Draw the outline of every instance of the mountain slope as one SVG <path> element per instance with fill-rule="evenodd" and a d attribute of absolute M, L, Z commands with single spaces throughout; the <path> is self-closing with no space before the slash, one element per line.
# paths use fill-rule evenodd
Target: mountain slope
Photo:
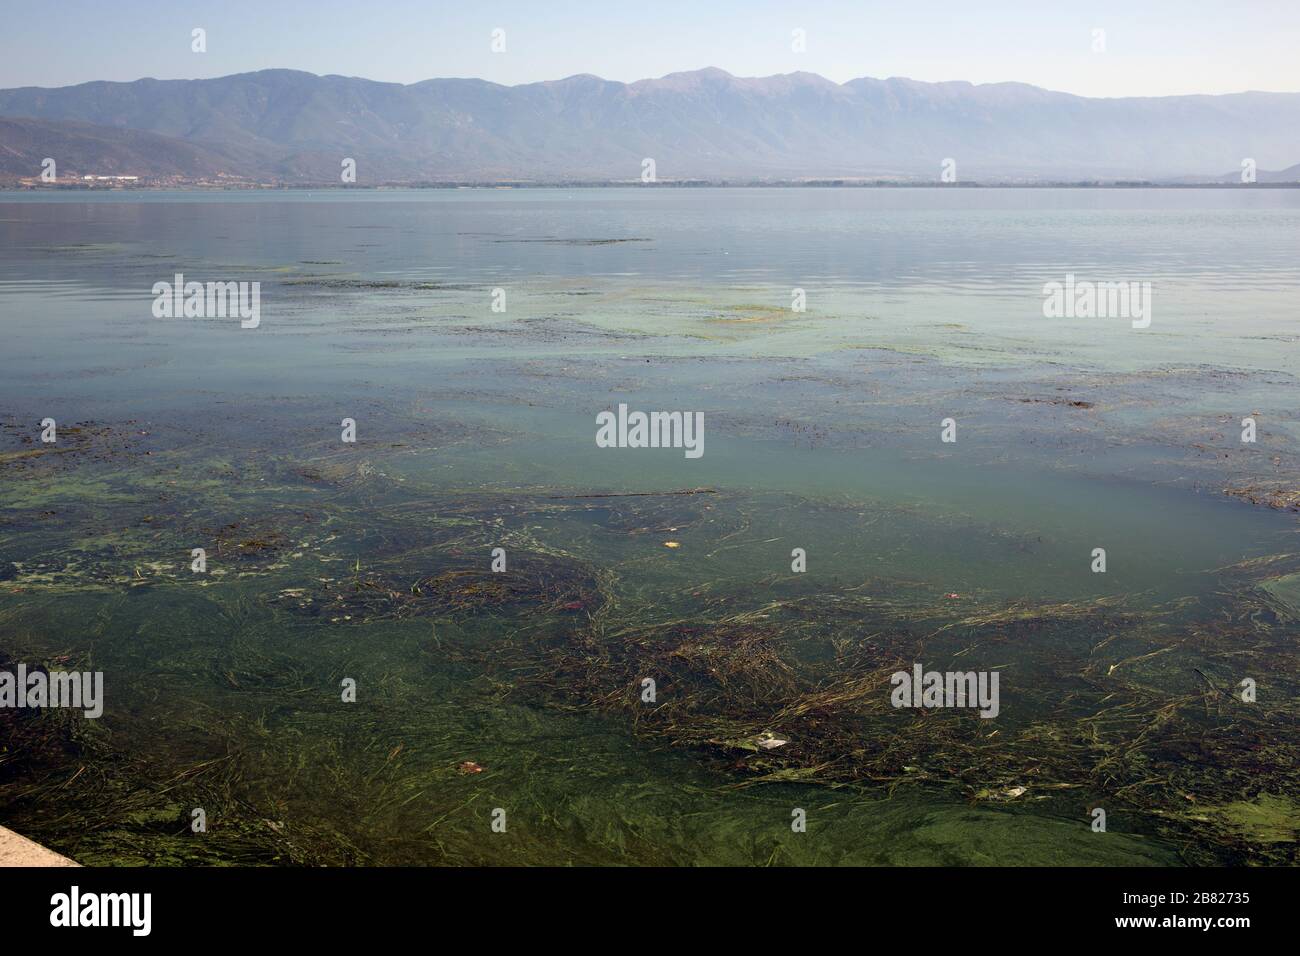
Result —
<path fill-rule="evenodd" d="M 0 175 L 9 178 L 38 177 L 45 157 L 55 158 L 58 181 L 66 182 L 82 175 L 134 175 L 145 177 L 213 178 L 224 175 L 237 177 L 256 174 L 259 166 L 249 158 L 237 159 L 210 148 L 145 131 L 107 127 L 72 121 L 56 121 L 0 118 Z"/>
<path fill-rule="evenodd" d="M 1300 164 L 1296 164 L 1282 170 L 1273 170 L 1257 169 L 1256 178 L 1257 183 L 1300 183 Z M 1242 174 L 1240 169 L 1218 177 L 1219 182 L 1227 184 L 1240 184 Z"/>
<path fill-rule="evenodd" d="M 1300 93 L 1243 93 L 1220 96 L 1090 99 L 1019 84 L 924 83 L 903 79 L 857 79 L 841 85 L 808 73 L 742 79 L 713 68 L 624 84 L 587 75 L 510 87 L 473 79 L 437 79 L 406 85 L 277 69 L 206 80 L 98 82 L 57 89 L 26 88 L 0 91 L 0 114 L 143 130 L 245 156 L 256 156 L 291 178 L 336 180 L 343 157 L 357 159 L 359 180 L 639 178 L 643 157 L 654 158 L 659 178 L 898 176 L 937 179 L 942 160 L 954 158 L 959 178 L 1161 178 L 1196 174 L 1214 179 L 1249 155 L 1264 168 L 1286 167 L 1300 158 Z"/>

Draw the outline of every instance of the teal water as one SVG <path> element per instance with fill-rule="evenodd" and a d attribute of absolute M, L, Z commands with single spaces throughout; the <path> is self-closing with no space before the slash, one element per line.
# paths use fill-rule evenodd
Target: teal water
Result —
<path fill-rule="evenodd" d="M 597 190 L 0 194 L 0 320 L 4 328 L 0 652 L 14 660 L 94 662 L 109 687 L 105 715 L 78 745 L 0 763 L 0 818 L 88 862 L 1108 864 L 1277 861 L 1287 847 L 1236 824 L 1238 806 L 1278 792 L 1296 765 L 1294 622 L 1276 582 L 1294 573 L 1295 515 L 1223 493 L 1228 488 L 1296 489 L 1299 194 L 1292 190 Z M 678 668 L 690 648 L 660 643 L 664 626 L 730 635 L 737 619 L 760 630 L 808 693 L 901 659 L 1003 669 L 1002 735 L 946 713 L 969 767 L 908 724 L 909 752 L 883 762 L 880 730 L 934 717 L 888 709 L 888 683 L 833 711 L 862 736 L 830 739 L 828 725 L 793 713 L 784 670 L 690 715 L 790 734 L 789 747 L 761 760 L 614 705 L 634 668 Z M 261 323 L 152 317 L 150 287 L 179 271 L 189 279 L 261 282 Z M 1065 276 L 1152 282 L 1154 320 L 1043 318 L 1042 284 Z M 706 451 L 597 448 L 595 415 L 622 402 L 635 409 L 702 411 Z M 436 605 L 408 597 L 441 572 L 484 576 L 493 546 L 505 547 L 519 593 L 496 604 L 466 593 Z M 1269 686 L 1257 711 L 1223 711 L 1201 679 L 1223 692 L 1245 675 Z M 56 453 L 36 440 L 46 416 L 70 429 Z M 690 671 L 675 693 L 709 689 L 719 666 Z M 727 666 L 760 667 L 759 651 L 725 644 Z M 208 806 L 214 826 L 200 838 L 186 823 L 191 806 Z M 189 573 L 189 548 L 209 549 L 209 574 Z M 1094 805 L 1108 807 L 1109 833 L 1089 830 Z M 358 703 L 338 701 L 341 678 L 358 680 Z M 1259 442 L 1239 441 L 1243 416 L 1259 421 Z M 790 831 L 793 807 L 809 810 L 808 833 Z M 1123 702 L 1125 719 L 1079 726 Z M 341 419 L 357 420 L 357 444 L 340 442 Z M 791 573 L 791 549 L 807 550 L 808 572 Z M 939 441 L 944 418 L 956 420 L 957 442 Z M 507 832 L 490 830 L 492 809 L 507 811 Z M 793 288 L 806 291 L 807 312 L 790 311 Z M 1107 550 L 1106 574 L 1090 570 L 1097 547 Z M 1272 772 L 1249 765 L 1267 746 Z"/>

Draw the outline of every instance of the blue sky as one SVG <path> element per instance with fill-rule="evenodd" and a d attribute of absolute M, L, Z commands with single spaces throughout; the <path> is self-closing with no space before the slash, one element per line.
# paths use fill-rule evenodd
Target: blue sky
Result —
<path fill-rule="evenodd" d="M 644 0 L 640 2 L 553 0 L 510 2 L 416 0 L 216 0 L 61 0 L 50 4 L 6 1 L 0 9 L 0 87 L 66 85 L 95 79 L 194 78 L 281 67 L 407 83 L 433 77 L 466 76 L 513 84 L 586 73 L 626 81 L 713 65 L 744 77 L 807 70 L 840 82 L 857 76 L 905 76 L 922 80 L 1018 81 L 1091 96 L 1234 92 L 1250 89 L 1300 92 L 1300 0 L 1065 2 L 891 0 L 887 2 L 764 2 L 760 0 Z M 207 53 L 190 51 L 192 28 L 207 30 Z M 494 54 L 489 46 L 493 28 L 505 30 L 506 53 Z M 791 35 L 795 28 L 806 30 L 807 52 L 791 52 Z M 1105 53 L 1093 53 L 1093 30 L 1105 30 Z"/>

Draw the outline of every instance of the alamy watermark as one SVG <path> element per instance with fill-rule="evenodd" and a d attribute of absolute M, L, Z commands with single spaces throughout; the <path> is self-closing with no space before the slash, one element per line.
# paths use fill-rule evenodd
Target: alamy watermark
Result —
<path fill-rule="evenodd" d="M 82 892 L 76 884 L 66 893 L 56 893 L 51 898 L 50 926 L 58 928 L 95 927 L 128 927 L 136 937 L 148 936 L 151 931 L 151 892 L 114 893 Z"/>
<path fill-rule="evenodd" d="M 51 707 L 81 709 L 85 718 L 96 719 L 103 714 L 103 672 L 77 672 L 65 671 L 47 672 L 41 669 L 29 671 L 26 664 L 18 663 L 15 671 L 0 670 L 0 708 L 42 708 Z"/>
<path fill-rule="evenodd" d="M 152 313 L 155 318 L 214 318 L 239 317 L 241 328 L 250 329 L 260 326 L 260 281 L 232 281 L 186 282 L 181 272 L 174 275 L 174 282 L 160 281 L 153 285 L 151 291 L 154 297 Z"/>
<path fill-rule="evenodd" d="M 1043 285 L 1043 316 L 1049 318 L 1129 318 L 1134 329 L 1144 329 L 1150 326 L 1152 317 L 1152 295 L 1150 282 L 1125 281 L 1096 282 L 1088 280 L 1077 280 L 1073 273 L 1067 273 L 1064 282 L 1050 281 Z"/>
<path fill-rule="evenodd" d="M 617 412 L 603 411 L 596 415 L 597 430 L 596 445 L 602 448 L 683 448 L 686 459 L 700 458 L 704 452 L 704 421 L 702 412 L 653 412 L 629 411 L 626 403 L 619 403 Z"/>
<path fill-rule="evenodd" d="M 999 671 L 939 672 L 935 671 L 923 672 L 922 664 L 914 664 L 913 672 L 898 671 L 891 675 L 890 682 L 894 689 L 891 694 L 891 705 L 896 708 L 955 708 L 962 707 L 979 708 L 981 718 L 995 718 L 1000 711 Z"/>

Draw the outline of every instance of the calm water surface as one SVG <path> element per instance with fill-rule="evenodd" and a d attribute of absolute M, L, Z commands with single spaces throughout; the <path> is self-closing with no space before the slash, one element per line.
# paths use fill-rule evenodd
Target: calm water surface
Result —
<path fill-rule="evenodd" d="M 1295 516 L 1223 493 L 1227 488 L 1294 487 L 1299 420 L 1300 191 L 835 189 L 810 188 L 0 194 L 0 322 L 4 326 L 0 652 L 14 660 L 94 664 L 109 687 L 105 718 L 70 745 L 0 767 L 0 817 L 86 862 L 1126 864 L 1276 860 L 1276 846 L 1240 820 L 1265 808 L 1294 826 L 1294 808 L 1245 763 L 1265 743 L 1294 758 L 1295 711 L 1210 712 L 1205 687 L 1234 687 L 1249 656 L 1294 639 Z M 821 710 L 791 703 L 894 662 L 1001 670 L 1004 713 L 994 722 L 890 710 L 887 684 Z M 618 405 L 704 412 L 706 454 L 595 447 L 595 414 Z M 1043 318 L 1042 286 L 1065 276 L 1153 284 L 1153 320 Z M 261 282 L 261 321 L 153 318 L 151 287 L 179 272 L 188 280 Z M 691 707 L 657 723 L 637 710 L 638 676 L 657 676 Z M 505 547 L 516 591 L 501 595 L 487 565 Z M 1276 695 L 1294 686 L 1295 661 L 1269 657 Z M 791 740 L 769 755 L 736 744 L 765 731 Z M 211 807 L 212 832 L 197 839 L 187 825 L 191 806 Z M 915 721 L 950 719 L 957 750 Z M 40 420 L 60 425 L 58 450 L 40 448 Z M 1109 833 L 1090 831 L 1091 807 L 1109 808 Z M 210 572 L 189 571 L 192 547 L 209 549 Z M 879 735 L 910 721 L 895 755 Z M 1259 442 L 1239 441 L 1243 416 L 1259 421 Z M 793 807 L 809 810 L 808 833 L 790 832 Z M 341 419 L 357 420 L 358 443 L 340 443 Z M 343 678 L 357 680 L 357 704 L 338 700 Z M 791 549 L 807 550 L 807 574 L 791 573 Z M 507 811 L 507 833 L 490 831 L 493 809 Z M 697 667 L 696 635 L 718 656 Z M 1094 548 L 1107 550 L 1107 573 L 1092 573 Z M 939 441 L 945 418 L 956 421 L 957 443 Z M 790 311 L 793 288 L 806 291 L 807 312 Z M 789 667 L 763 670 L 769 649 Z"/>

